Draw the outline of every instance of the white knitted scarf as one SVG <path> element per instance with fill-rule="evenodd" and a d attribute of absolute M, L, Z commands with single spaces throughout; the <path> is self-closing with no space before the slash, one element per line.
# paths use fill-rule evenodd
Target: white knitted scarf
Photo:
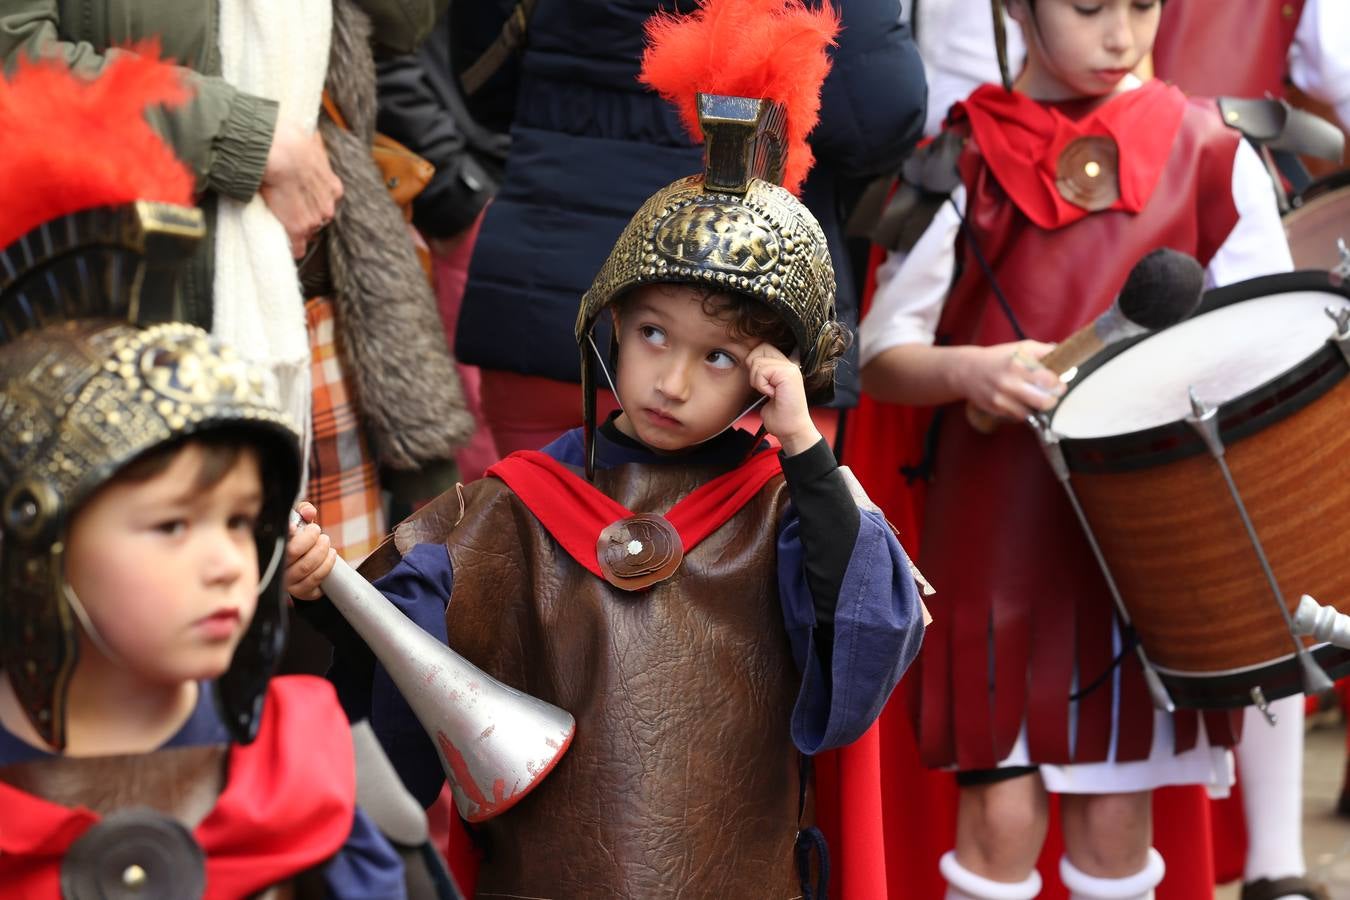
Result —
<path fill-rule="evenodd" d="M 250 360 L 267 366 L 278 375 L 283 406 L 307 439 L 310 432 L 310 362 L 303 302 L 286 232 L 259 195 L 245 203 L 219 197 L 215 238 L 213 332 Z M 223 79 L 245 93 L 278 101 L 280 121 L 288 121 L 310 132 L 316 127 L 329 56 L 332 22 L 332 0 L 290 0 L 280 3 L 258 0 L 219 0 L 219 40 Z"/>

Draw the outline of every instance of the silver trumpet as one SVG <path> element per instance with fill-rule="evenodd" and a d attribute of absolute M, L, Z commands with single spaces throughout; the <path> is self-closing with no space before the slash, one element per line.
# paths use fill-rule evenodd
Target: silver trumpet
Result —
<path fill-rule="evenodd" d="M 331 573 L 322 582 L 325 594 L 382 663 L 435 745 L 460 815 L 470 822 L 485 821 L 509 809 L 547 776 L 568 749 L 575 732 L 575 718 L 567 711 L 502 684 L 422 630 L 340 557 Z"/>
<path fill-rule="evenodd" d="M 1340 612 L 1333 607 L 1322 605 L 1305 593 L 1301 597 L 1293 617 L 1293 633 L 1298 636 L 1311 636 L 1320 641 L 1330 643 L 1337 647 L 1350 649 L 1350 616 Z"/>

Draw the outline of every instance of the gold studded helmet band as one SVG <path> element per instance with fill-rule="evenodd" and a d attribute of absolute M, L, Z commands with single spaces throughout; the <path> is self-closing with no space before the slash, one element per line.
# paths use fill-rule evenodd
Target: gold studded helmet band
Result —
<path fill-rule="evenodd" d="M 259 447 L 266 500 L 257 533 L 260 567 L 272 560 L 287 532 L 287 512 L 297 493 L 300 473 L 300 440 L 278 407 L 272 375 L 248 363 L 198 328 L 175 322 L 143 328 L 109 319 L 85 319 L 27 330 L 2 348 L 0 368 L 0 572 L 4 573 L 0 609 L 0 664 L 43 740 L 59 750 L 65 743 L 64 696 L 77 659 L 78 633 L 66 595 L 64 541 L 71 515 L 95 491 L 135 458 L 167 443 L 227 428 Z M 251 740 L 265 687 L 276 664 L 283 639 L 281 578 L 273 578 L 259 599 L 258 609 L 227 674 L 216 682 L 224 719 L 239 740 Z"/>

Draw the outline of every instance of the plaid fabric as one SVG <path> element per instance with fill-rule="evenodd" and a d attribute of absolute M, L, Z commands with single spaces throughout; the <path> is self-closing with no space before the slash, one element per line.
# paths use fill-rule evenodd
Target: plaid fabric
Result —
<path fill-rule="evenodd" d="M 342 368 L 335 340 L 335 315 L 331 298 L 319 296 L 306 301 L 305 308 L 312 367 L 312 420 L 313 430 L 306 498 L 317 507 L 317 518 L 341 557 L 354 564 L 374 549 L 386 533 L 386 523 L 375 462 L 358 417 L 353 387 Z"/>

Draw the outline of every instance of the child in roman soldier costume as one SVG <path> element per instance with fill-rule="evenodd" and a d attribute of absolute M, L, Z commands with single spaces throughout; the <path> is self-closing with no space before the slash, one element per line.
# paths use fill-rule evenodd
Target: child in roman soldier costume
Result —
<path fill-rule="evenodd" d="M 284 886 L 302 896 L 402 896 L 403 872 L 396 854 L 356 808 L 352 740 L 331 686 L 318 678 L 270 679 L 284 640 L 283 595 L 278 571 L 301 467 L 298 434 L 278 408 L 275 381 L 197 328 L 173 322 L 176 273 L 203 234 L 202 214 L 191 206 L 192 176 L 142 118 L 147 105 L 180 103 L 185 93 L 174 69 L 129 53 L 93 82 L 81 82 L 57 64 L 20 63 L 12 79 L 0 84 L 0 425 L 0 883 L 6 896 L 86 898 L 116 896 L 237 898 Z"/>
<path fill-rule="evenodd" d="M 381 590 L 414 619 L 492 676 L 575 714 L 576 738 L 548 781 L 480 829 L 485 856 L 478 883 L 479 896 L 743 896 L 783 898 L 818 895 L 804 884 L 820 841 L 813 824 L 809 755 L 850 742 L 871 724 L 918 648 L 924 625 L 915 575 L 888 524 L 839 465 L 811 422 L 807 401 L 827 395 L 844 336 L 834 317 L 834 275 L 820 227 L 793 193 L 810 164 L 806 145 L 837 19 L 795 0 L 709 1 L 687 18 L 653 20 L 643 80 L 679 104 L 692 131 L 706 142 L 706 171 L 677 181 L 651 197 L 631 220 L 580 306 L 575 333 L 583 362 L 586 424 L 541 450 L 516 453 L 488 471 L 489 477 L 440 498 L 405 522 L 363 568 Z M 380 670 L 322 601 L 302 606 L 334 634 L 340 653 L 333 676 L 348 702 L 365 704 L 400 773 L 429 802 L 442 780 L 437 757 Z M 288 588 L 300 599 L 315 598 L 332 558 L 313 523 L 298 532 L 289 547 Z M 599 376 L 612 383 L 623 410 L 598 424 L 593 397 Z M 742 413 L 760 404 L 764 427 L 782 449 L 733 426 Z"/>
<path fill-rule="evenodd" d="M 986 85 L 957 107 L 916 171 L 928 218 L 911 223 L 878 275 L 877 294 L 860 331 L 865 389 L 882 401 L 943 407 L 930 429 L 929 456 L 915 474 L 928 474 L 920 562 L 942 591 L 912 697 L 920 751 L 928 766 L 956 769 L 961 796 L 955 849 L 941 865 L 952 898 L 1032 898 L 1042 890 L 1033 866 L 1046 830 L 1046 791 L 1058 793 L 1066 848 L 1059 872 L 1072 898 L 1149 898 L 1164 875 L 1163 861 L 1149 846 L 1149 790 L 1163 785 L 1200 783 L 1223 789 L 1231 777 L 1227 751 L 1238 730 L 1233 717 L 1155 713 L 1136 658 L 1118 653 L 1111 598 L 1077 521 L 1031 430 L 1015 425 L 981 434 L 961 408 L 1014 421 L 1054 406 L 1064 386 L 1038 359 L 1110 306 L 1136 262 L 1156 248 L 1169 247 L 1199 259 L 1212 286 L 1290 267 L 1270 182 L 1257 156 L 1208 100 L 1190 99 L 1161 81 L 1141 83 L 1130 73 L 1152 45 L 1162 4 L 1114 0 L 1085 4 L 1061 0 L 1016 0 L 1008 5 L 1026 40 L 1029 58 L 1014 90 Z"/>

